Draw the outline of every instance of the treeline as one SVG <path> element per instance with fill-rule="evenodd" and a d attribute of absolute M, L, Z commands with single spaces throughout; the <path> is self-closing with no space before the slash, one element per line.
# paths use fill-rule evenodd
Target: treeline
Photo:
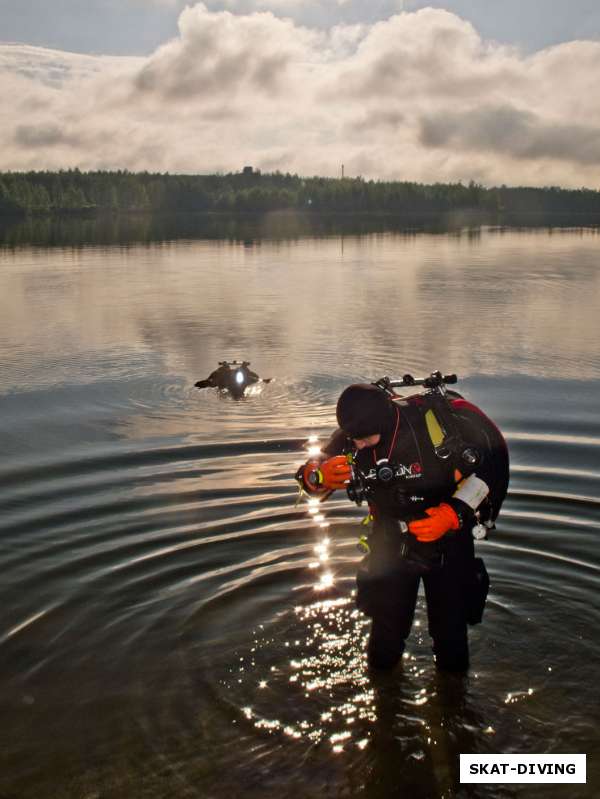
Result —
<path fill-rule="evenodd" d="M 385 213 L 415 216 L 465 210 L 479 210 L 486 213 L 527 214 L 579 213 L 592 214 L 600 213 L 600 192 L 587 189 L 570 190 L 557 188 L 502 187 L 486 188 L 475 183 L 432 184 L 392 181 L 367 181 L 361 178 L 306 178 L 283 173 L 262 174 L 255 170 L 222 175 L 177 175 L 127 172 L 82 172 L 77 169 L 57 172 L 0 173 L 0 215 L 77 214 L 120 213 L 235 212 L 258 213 L 289 209 L 335 213 Z"/>

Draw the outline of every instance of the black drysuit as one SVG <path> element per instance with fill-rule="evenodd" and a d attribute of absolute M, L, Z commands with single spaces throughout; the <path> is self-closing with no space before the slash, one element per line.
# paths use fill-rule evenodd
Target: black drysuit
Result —
<path fill-rule="evenodd" d="M 373 527 L 368 539 L 370 551 L 361 564 L 357 577 L 357 606 L 373 619 L 368 648 L 369 663 L 374 667 L 391 668 L 401 657 L 412 625 L 419 583 L 423 579 L 427 604 L 428 624 L 438 669 L 463 672 L 469 665 L 467 626 L 473 611 L 472 604 L 481 588 L 482 564 L 475 561 L 472 531 L 476 514 L 469 506 L 453 497 L 460 480 L 474 474 L 486 483 L 490 490 L 488 497 L 478 508 L 483 520 L 494 520 L 506 493 L 508 482 L 508 450 L 500 431 L 480 410 L 457 395 L 451 400 L 452 412 L 446 412 L 441 422 L 453 446 L 435 448 L 425 420 L 427 401 L 421 396 L 390 402 L 390 416 L 383 422 L 381 439 L 376 447 L 363 449 L 355 453 L 355 462 L 364 475 L 374 468 L 378 460 L 387 458 L 400 474 L 388 485 L 376 485 L 369 497 L 369 507 L 373 517 Z M 419 542 L 413 534 L 401 532 L 399 522 L 423 517 L 425 509 L 444 502 L 449 503 L 457 512 L 462 525 L 458 531 L 450 531 L 434 542 Z M 322 451 L 329 457 L 353 450 L 352 442 L 338 429 Z M 467 449 L 477 454 L 477 463 L 467 463 L 461 455 Z"/>

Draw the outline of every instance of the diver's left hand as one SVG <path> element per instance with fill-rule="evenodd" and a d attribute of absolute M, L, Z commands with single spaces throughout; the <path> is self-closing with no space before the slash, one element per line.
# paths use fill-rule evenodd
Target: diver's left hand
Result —
<path fill-rule="evenodd" d="M 451 530 L 458 530 L 460 526 L 460 521 L 456 513 L 452 507 L 446 503 L 442 503 L 439 505 L 426 509 L 427 517 L 415 520 L 408 524 L 408 530 L 412 534 L 421 542 L 431 542 L 437 540 Z"/>

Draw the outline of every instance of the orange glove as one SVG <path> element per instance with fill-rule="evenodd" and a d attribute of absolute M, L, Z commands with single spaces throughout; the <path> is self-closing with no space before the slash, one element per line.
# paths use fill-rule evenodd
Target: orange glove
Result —
<path fill-rule="evenodd" d="M 351 467 L 345 455 L 338 455 L 323 461 L 320 465 L 320 470 L 322 477 L 322 485 L 329 490 L 342 489 L 346 487 L 346 483 L 351 479 Z"/>
<path fill-rule="evenodd" d="M 440 505 L 426 509 L 427 518 L 418 519 L 408 524 L 408 529 L 411 534 L 415 535 L 418 541 L 423 542 L 431 542 L 439 539 L 450 530 L 458 530 L 460 526 L 460 522 L 456 513 L 452 507 L 445 503 L 441 503 Z"/>

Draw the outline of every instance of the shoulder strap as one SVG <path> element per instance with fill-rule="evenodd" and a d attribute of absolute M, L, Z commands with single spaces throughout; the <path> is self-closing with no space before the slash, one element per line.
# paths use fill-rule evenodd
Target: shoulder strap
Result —
<path fill-rule="evenodd" d="M 425 411 L 425 421 L 429 436 L 434 447 L 435 448 L 442 446 L 446 436 L 445 432 L 440 424 L 436 415 L 432 408 L 430 408 Z"/>
<path fill-rule="evenodd" d="M 431 443 L 437 457 L 444 461 L 450 458 L 458 459 L 465 448 L 465 442 L 456 423 L 449 400 L 442 397 L 429 394 L 411 396 L 406 400 L 411 406 L 419 408 L 423 416 Z M 452 398 L 461 396 L 452 391 Z"/>

